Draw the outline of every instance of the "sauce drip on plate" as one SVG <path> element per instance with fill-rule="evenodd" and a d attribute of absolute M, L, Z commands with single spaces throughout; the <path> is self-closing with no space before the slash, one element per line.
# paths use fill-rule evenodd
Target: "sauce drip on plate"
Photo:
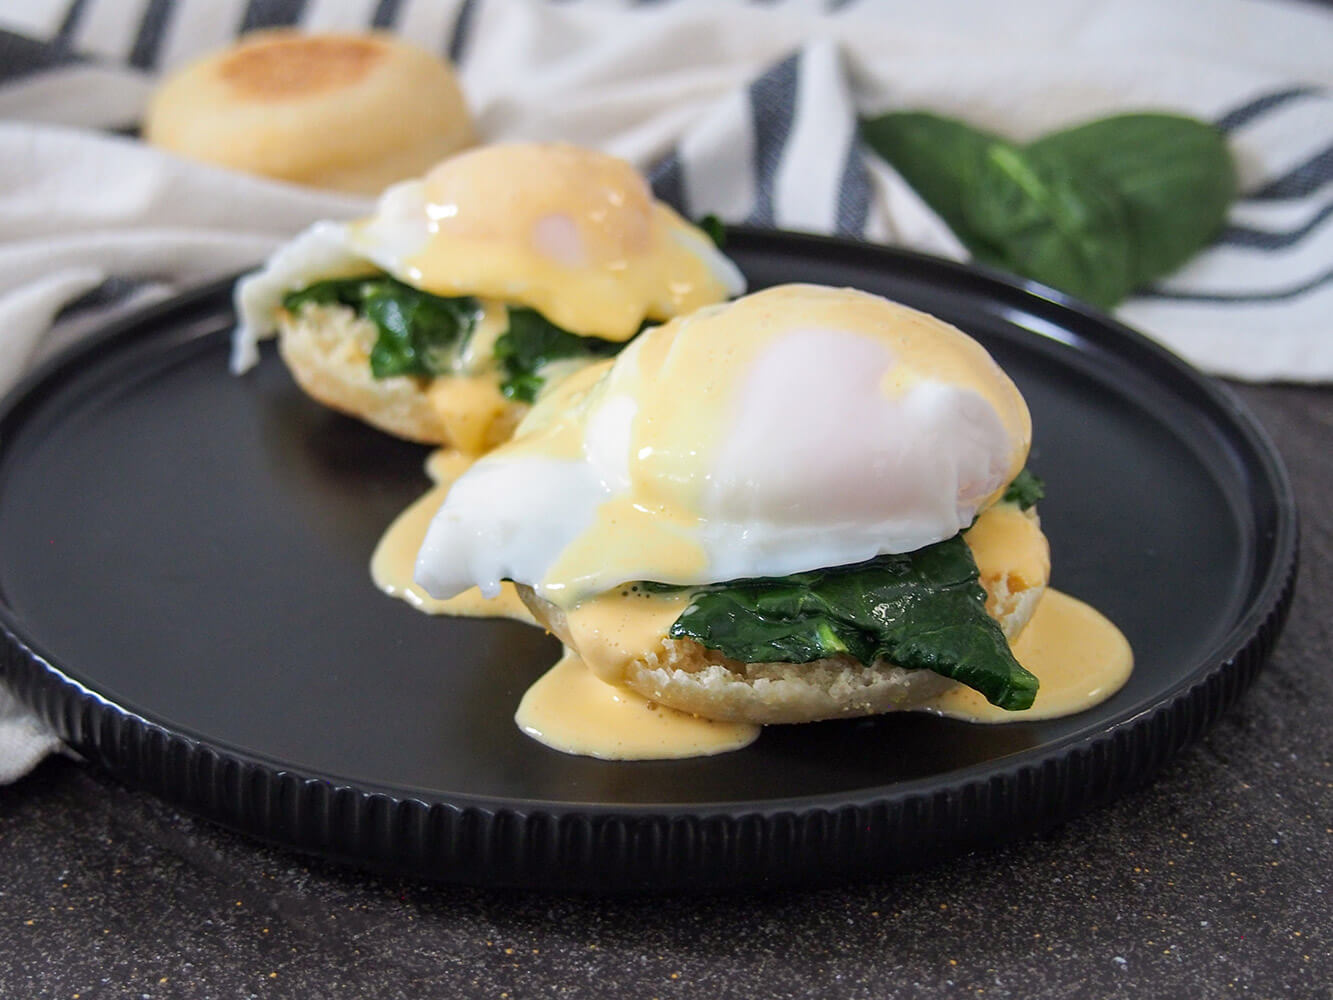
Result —
<path fill-rule="evenodd" d="M 976 723 L 999 723 L 1057 718 L 1090 709 L 1111 696 L 1126 683 L 1134 663 L 1130 645 L 1118 628 L 1091 606 L 1060 591 L 1048 588 L 1041 598 L 1030 622 L 1011 645 L 1016 657 L 1023 666 L 1038 677 L 1040 684 L 1033 707 L 1019 711 L 1006 711 L 993 706 L 975 690 L 959 685 L 931 699 L 921 710 Z"/>
<path fill-rule="evenodd" d="M 567 650 L 559 662 L 526 691 L 514 719 L 523 732 L 546 745 L 563 752 L 612 760 L 673 759 L 712 755 L 739 749 L 755 741 L 762 727 L 753 724 L 712 721 L 662 706 L 629 689 L 602 681 L 573 653 Z"/>
<path fill-rule="evenodd" d="M 441 449 L 430 454 L 425 469 L 435 485 L 394 520 L 377 545 L 371 560 L 371 575 L 376 586 L 390 596 L 397 597 L 428 614 L 443 614 L 466 617 L 503 617 L 535 624 L 531 614 L 518 596 L 512 584 L 504 583 L 498 596 L 491 599 L 483 597 L 478 589 L 473 588 L 447 600 L 434 599 L 412 580 L 415 560 L 430 521 L 442 503 L 450 485 L 474 461 L 472 457 L 459 452 Z"/>

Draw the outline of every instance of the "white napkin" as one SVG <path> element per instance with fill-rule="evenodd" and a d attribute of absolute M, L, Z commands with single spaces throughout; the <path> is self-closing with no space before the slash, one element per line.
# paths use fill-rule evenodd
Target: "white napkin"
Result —
<path fill-rule="evenodd" d="M 789 1 L 756 6 L 687 0 L 646 4 L 504 0 L 305 0 L 177 0 L 168 3 L 32 0 L 0 10 L 0 48 L 0 389 L 9 386 L 35 357 L 130 306 L 251 265 L 311 220 L 356 215 L 365 203 L 184 162 L 105 131 L 135 124 L 156 73 L 176 66 L 250 28 L 294 23 L 311 30 L 382 27 L 456 59 L 482 134 L 492 140 L 558 138 L 599 147 L 633 160 L 689 217 L 713 212 L 728 221 L 855 236 L 963 259 L 963 247 L 897 174 L 856 142 L 856 116 L 892 109 L 932 109 L 1018 139 L 1116 111 L 1170 108 L 1223 126 L 1240 165 L 1243 196 L 1219 242 L 1117 314 L 1209 371 L 1245 379 L 1333 381 L 1333 60 L 1333 17 L 1310 5 L 1214 0 L 1205 13 L 1185 0 L 1029 0 L 998 5 L 982 0 Z M 51 735 L 0 694 L 0 781 L 13 779 L 51 747 Z"/>

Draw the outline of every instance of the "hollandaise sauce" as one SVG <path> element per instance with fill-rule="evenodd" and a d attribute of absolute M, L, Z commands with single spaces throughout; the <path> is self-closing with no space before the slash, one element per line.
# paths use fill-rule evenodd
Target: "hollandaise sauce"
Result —
<path fill-rule="evenodd" d="M 711 721 L 656 704 L 631 689 L 603 682 L 568 648 L 559 662 L 528 689 L 521 701 L 514 719 L 523 732 L 546 745 L 566 753 L 612 760 L 672 759 L 714 755 L 742 748 L 757 739 L 762 727 L 752 724 Z"/>
<path fill-rule="evenodd" d="M 377 545 L 371 559 L 371 575 L 375 584 L 388 595 L 399 598 L 427 614 L 444 614 L 465 617 L 504 617 L 535 624 L 531 614 L 519 598 L 512 584 L 503 583 L 499 596 L 490 599 L 483 597 L 478 589 L 473 588 L 447 600 L 434 599 L 413 581 L 415 559 L 430 521 L 441 505 L 450 485 L 474 461 L 472 457 L 459 452 L 441 449 L 430 454 L 425 469 L 435 485 L 394 520 Z"/>
<path fill-rule="evenodd" d="M 617 341 L 631 339 L 646 316 L 662 320 L 722 300 L 738 291 L 739 277 L 702 232 L 653 197 L 651 188 L 629 163 L 602 153 L 563 144 L 494 144 L 449 158 L 427 174 L 399 210 L 418 236 L 413 252 L 403 255 L 400 277 L 433 294 L 488 296 L 525 304 L 564 329 Z M 404 224 L 400 218 L 381 209 L 380 217 L 356 229 L 355 237 L 365 243 L 382 243 Z"/>

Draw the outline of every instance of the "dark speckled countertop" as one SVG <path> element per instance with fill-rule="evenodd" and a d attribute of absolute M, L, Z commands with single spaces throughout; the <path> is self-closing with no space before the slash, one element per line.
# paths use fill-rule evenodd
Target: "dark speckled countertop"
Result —
<path fill-rule="evenodd" d="M 19 784 L 0 789 L 0 998 L 207 997 L 909 997 L 1333 997 L 1333 504 L 1333 389 L 1239 387 L 1288 460 L 1303 515 L 1302 573 L 1286 633 L 1251 691 L 1203 740 L 1169 764 L 1147 788 L 1042 837 L 892 879 L 819 890 L 708 896 L 604 899 L 462 889 L 379 877 L 314 861 L 214 828 L 67 759 L 51 759 Z"/>

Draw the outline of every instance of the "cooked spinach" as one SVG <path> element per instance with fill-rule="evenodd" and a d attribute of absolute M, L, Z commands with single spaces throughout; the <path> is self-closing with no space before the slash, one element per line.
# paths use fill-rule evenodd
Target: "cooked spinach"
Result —
<path fill-rule="evenodd" d="M 708 213 L 698 220 L 697 225 L 713 242 L 720 249 L 725 249 L 726 243 L 726 234 L 725 225 L 716 214 Z"/>
<path fill-rule="evenodd" d="M 1006 268 L 1110 308 L 1131 291 L 1177 267 L 1216 235 L 1235 194 L 1235 167 L 1222 135 L 1208 124 L 1167 114 L 1130 114 L 1104 119 L 1046 136 L 1024 147 L 950 118 L 922 112 L 889 113 L 862 123 L 862 134 L 871 148 L 893 165 L 979 260 Z"/>
<path fill-rule="evenodd" d="M 471 332 L 478 318 L 479 308 L 475 300 L 470 298 L 443 298 L 402 288 L 396 289 L 381 289 L 368 296 L 363 303 L 364 314 L 376 325 L 379 335 L 370 356 L 371 371 L 376 378 L 398 375 L 437 375 L 449 372 L 458 347 Z"/>
<path fill-rule="evenodd" d="M 288 292 L 282 299 L 282 307 L 289 312 L 296 313 L 306 304 L 327 305 L 344 305 L 355 309 L 359 308 L 368 287 L 378 282 L 391 279 L 375 276 L 365 277 L 342 278 L 321 280 L 299 290 Z"/>
<path fill-rule="evenodd" d="M 674 638 L 688 638 L 742 662 L 809 662 L 843 652 L 868 665 L 882 658 L 907 669 L 928 669 L 978 690 L 992 703 L 1009 711 L 1031 707 L 1039 682 L 1017 662 L 999 625 L 988 615 L 975 561 L 961 534 L 911 553 L 881 556 L 863 563 L 776 578 L 741 580 L 702 587 L 668 632 Z"/>
<path fill-rule="evenodd" d="M 432 376 L 448 372 L 459 347 L 473 331 L 479 314 L 478 302 L 470 297 L 447 298 L 426 293 L 386 276 L 321 281 L 283 297 L 283 307 L 293 313 L 306 304 L 340 304 L 353 309 L 375 325 L 378 335 L 370 355 L 371 371 L 376 378 L 404 375 Z"/>
<path fill-rule="evenodd" d="M 475 327 L 480 312 L 476 299 L 469 297 L 448 298 L 432 295 L 385 276 L 324 280 L 284 296 L 283 307 L 294 313 L 306 304 L 345 305 L 373 323 L 379 333 L 370 355 L 371 371 L 377 379 L 398 375 L 431 376 L 448 373 L 459 350 Z M 512 307 L 508 310 L 509 329 L 496 340 L 495 359 L 503 372 L 502 391 L 511 398 L 531 403 L 544 381 L 539 369 L 552 361 L 565 358 L 610 356 L 623 348 L 622 343 L 574 335 L 558 327 L 530 308 Z"/>
<path fill-rule="evenodd" d="M 1007 488 L 1002 497 L 1002 502 L 1017 503 L 1023 511 L 1029 509 L 1045 497 L 1045 482 L 1024 467 Z"/>
<path fill-rule="evenodd" d="M 509 328 L 495 343 L 495 356 L 505 374 L 501 387 L 506 396 L 528 403 L 533 402 L 544 381 L 539 370 L 552 361 L 568 358 L 587 357 L 593 358 L 613 355 L 624 347 L 624 343 L 576 335 L 557 327 L 533 309 L 511 307 L 509 311 Z"/>

